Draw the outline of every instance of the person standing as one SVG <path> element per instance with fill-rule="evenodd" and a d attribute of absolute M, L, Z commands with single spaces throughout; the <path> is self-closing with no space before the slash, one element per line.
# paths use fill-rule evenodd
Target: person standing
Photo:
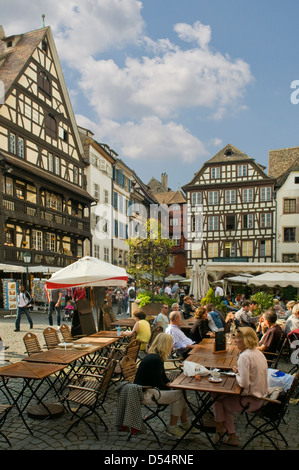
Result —
<path fill-rule="evenodd" d="M 127 313 L 131 314 L 132 310 L 132 303 L 135 301 L 136 297 L 136 293 L 135 284 L 136 283 L 132 282 L 130 287 L 128 289 L 128 308 Z"/>
<path fill-rule="evenodd" d="M 29 312 L 28 307 L 30 304 L 32 300 L 32 298 L 28 291 L 25 290 L 25 286 L 21 285 L 19 289 L 18 298 L 17 297 L 18 303 L 17 315 L 15 325 L 15 330 L 13 331 L 17 332 L 20 331 L 21 314 L 22 316 L 23 312 L 26 316 L 28 320 L 31 330 L 33 327 L 33 322 Z"/>
<path fill-rule="evenodd" d="M 56 311 L 57 319 L 57 326 L 60 326 L 61 320 L 61 306 L 62 292 L 59 291 L 59 289 L 49 290 L 50 294 L 49 309 L 48 313 L 49 325 L 53 327 L 53 314 L 54 310 Z"/>

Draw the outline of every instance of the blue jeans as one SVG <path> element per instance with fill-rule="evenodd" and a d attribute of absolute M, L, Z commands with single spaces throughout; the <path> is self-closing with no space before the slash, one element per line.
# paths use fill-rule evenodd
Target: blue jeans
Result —
<path fill-rule="evenodd" d="M 59 305 L 59 307 L 55 307 L 56 302 L 55 301 L 51 301 L 49 304 L 48 318 L 50 327 L 51 326 L 53 326 L 53 315 L 54 309 L 55 309 L 57 316 L 57 326 L 60 326 L 61 320 L 61 309 Z"/>
<path fill-rule="evenodd" d="M 15 323 L 15 329 L 18 330 L 20 329 L 21 315 L 24 313 L 26 316 L 30 325 L 30 327 L 33 327 L 33 322 L 31 317 L 29 313 L 29 311 L 27 307 L 18 307 L 16 320 Z"/>

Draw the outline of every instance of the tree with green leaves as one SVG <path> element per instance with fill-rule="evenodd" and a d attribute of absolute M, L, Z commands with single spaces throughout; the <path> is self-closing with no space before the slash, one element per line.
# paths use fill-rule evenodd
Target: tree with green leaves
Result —
<path fill-rule="evenodd" d="M 154 283 L 156 279 L 164 280 L 167 274 L 167 269 L 169 265 L 169 257 L 171 249 L 175 243 L 167 238 L 162 238 L 161 233 L 161 223 L 154 219 L 149 219 L 145 225 L 145 232 L 146 236 L 142 238 L 135 237 L 128 240 L 129 250 L 129 266 L 126 271 L 133 276 L 139 285 L 145 285 L 150 279 L 152 287 L 152 293 L 154 288 Z M 144 274 L 148 274 L 147 279 L 144 279 Z"/>

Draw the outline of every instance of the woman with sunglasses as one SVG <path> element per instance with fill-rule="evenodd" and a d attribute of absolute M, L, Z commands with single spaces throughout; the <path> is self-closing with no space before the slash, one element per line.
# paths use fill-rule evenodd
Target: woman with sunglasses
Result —
<path fill-rule="evenodd" d="M 236 433 L 234 419 L 234 413 L 243 411 L 250 412 L 258 410 L 264 403 L 260 398 L 267 395 L 268 389 L 268 368 L 266 359 L 263 353 L 257 349 L 258 343 L 258 338 L 254 330 L 250 327 L 240 327 L 235 334 L 234 340 L 236 345 L 240 352 L 236 368 L 234 370 L 238 384 L 242 387 L 241 396 L 231 396 L 223 394 L 218 397 L 214 404 L 214 415 L 216 423 L 216 428 L 215 443 L 219 442 L 227 432 L 228 434 L 227 440 L 222 440 L 225 444 L 238 447 L 238 439 Z"/>

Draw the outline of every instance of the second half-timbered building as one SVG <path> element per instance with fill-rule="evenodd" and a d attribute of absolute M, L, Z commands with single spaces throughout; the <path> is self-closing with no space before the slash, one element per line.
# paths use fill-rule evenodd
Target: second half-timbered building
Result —
<path fill-rule="evenodd" d="M 85 167 L 84 154 L 69 97 L 50 28 L 47 27 L 23 34 L 6 37 L 2 26 L 0 32 L 0 79 L 4 93 L 0 107 L 0 228 L 0 259 L 2 263 L 23 264 L 25 251 L 31 255 L 31 265 L 64 266 L 87 254 L 91 254 L 90 206 L 93 199 L 86 190 Z"/>
<path fill-rule="evenodd" d="M 235 147 L 229 144 L 204 164 L 191 181 L 183 187 L 187 197 L 187 254 L 188 266 L 192 266 L 194 260 L 198 260 L 202 263 L 214 262 L 271 262 L 275 260 L 275 207 L 274 180 L 265 173 L 265 168 L 260 165 L 253 159 Z"/>

